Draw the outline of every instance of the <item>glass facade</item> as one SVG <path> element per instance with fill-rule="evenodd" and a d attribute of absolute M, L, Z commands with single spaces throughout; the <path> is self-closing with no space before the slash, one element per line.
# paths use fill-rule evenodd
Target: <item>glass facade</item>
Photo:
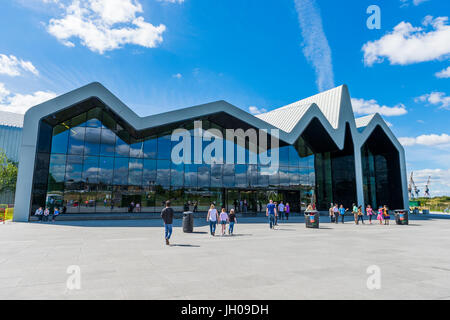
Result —
<path fill-rule="evenodd" d="M 314 155 L 302 137 L 293 145 L 281 144 L 279 148 L 280 164 L 278 169 L 248 161 L 255 156 L 246 142 L 245 151 L 245 164 L 177 164 L 171 161 L 172 148 L 179 141 L 171 142 L 172 128 L 154 129 L 138 132 L 103 106 L 95 106 L 71 115 L 54 115 L 41 120 L 33 189 L 32 212 L 39 206 L 65 206 L 68 213 L 98 213 L 127 212 L 132 202 L 140 204 L 140 212 L 160 212 L 164 202 L 170 198 L 176 211 L 184 211 L 187 207 L 201 211 L 207 210 L 211 203 L 231 209 L 231 205 L 241 211 L 254 212 L 264 210 L 267 199 L 290 201 L 294 212 L 316 201 L 315 190 L 316 179 Z M 225 136 L 225 128 L 205 117 L 202 121 L 203 130 L 217 129 Z M 223 139 L 223 158 L 226 158 L 226 145 L 232 143 L 236 160 L 242 147 L 234 142 Z M 191 153 L 194 154 L 193 120 L 179 125 L 191 132 Z M 240 204 L 244 199 L 247 204 L 245 211 Z M 211 142 L 203 141 L 203 149 Z"/>
<path fill-rule="evenodd" d="M 373 208 L 385 205 L 392 209 L 403 208 L 402 200 L 400 171 L 399 164 L 399 157 L 398 152 L 392 144 L 381 128 L 377 127 L 361 149 L 363 174 L 364 192 L 364 197 L 367 204 L 371 204 Z"/>

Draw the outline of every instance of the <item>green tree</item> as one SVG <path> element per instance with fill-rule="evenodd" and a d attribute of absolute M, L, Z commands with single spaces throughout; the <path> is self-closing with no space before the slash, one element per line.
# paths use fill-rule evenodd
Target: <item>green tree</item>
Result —
<path fill-rule="evenodd" d="M 7 191 L 14 191 L 16 187 L 18 169 L 17 164 L 12 161 L 7 157 L 5 152 L 0 148 L 0 192 Z"/>

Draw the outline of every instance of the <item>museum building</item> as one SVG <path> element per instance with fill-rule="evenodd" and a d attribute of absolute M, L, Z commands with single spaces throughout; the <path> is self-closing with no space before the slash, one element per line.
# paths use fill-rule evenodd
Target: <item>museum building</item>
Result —
<path fill-rule="evenodd" d="M 377 114 L 355 119 L 347 86 L 343 85 L 266 113 L 253 115 L 224 101 L 219 101 L 140 118 L 100 83 L 92 83 L 31 108 L 25 115 L 19 157 L 19 166 L 14 221 L 28 221 L 38 207 L 65 207 L 65 214 L 119 214 L 129 212 L 131 207 L 134 213 L 159 213 L 165 201 L 170 199 L 176 211 L 192 210 L 207 211 L 211 203 L 227 209 L 236 208 L 239 212 L 250 215 L 264 210 L 268 200 L 290 202 L 291 212 L 301 212 L 310 204 L 321 210 L 328 210 L 330 203 L 341 203 L 348 208 L 354 203 L 374 206 L 387 205 L 392 209 L 408 207 L 404 150 L 381 116 Z M 207 148 L 212 141 L 223 145 L 223 152 L 213 161 L 188 161 L 180 163 L 173 160 L 174 146 L 180 143 L 173 135 L 174 129 L 193 134 L 187 136 L 193 157 Z M 265 148 L 257 148 L 263 135 L 258 135 L 256 142 L 250 138 L 252 130 L 267 133 Z M 276 153 L 279 157 L 276 166 L 260 161 L 262 155 L 268 156 Z M 217 136 L 196 141 L 195 130 L 200 130 L 202 135 L 208 132 L 215 132 Z M 229 137 L 226 132 L 247 132 L 245 139 Z M 236 161 L 221 161 L 230 157 Z M 201 129 L 194 126 L 201 122 Z"/>

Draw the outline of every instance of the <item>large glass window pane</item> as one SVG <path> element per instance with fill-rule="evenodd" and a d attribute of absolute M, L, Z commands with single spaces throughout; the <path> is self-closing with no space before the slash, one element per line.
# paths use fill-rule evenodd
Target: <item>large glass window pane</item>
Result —
<path fill-rule="evenodd" d="M 223 165 L 219 164 L 212 164 L 211 167 L 211 187 L 222 187 L 223 182 L 222 181 L 222 177 Z"/>
<path fill-rule="evenodd" d="M 130 146 L 130 157 L 133 158 L 143 158 L 144 154 L 143 142 L 141 141 L 134 141 Z"/>
<path fill-rule="evenodd" d="M 113 184 L 116 185 L 124 185 L 127 183 L 128 179 L 128 173 L 129 163 L 128 165 L 129 159 L 127 158 L 115 158 L 114 165 L 114 173 Z"/>
<path fill-rule="evenodd" d="M 129 170 L 128 185 L 136 186 L 140 186 L 142 185 L 143 171 L 143 159 L 135 159 L 131 158 L 129 162 Z"/>
<path fill-rule="evenodd" d="M 100 128 L 102 125 L 101 119 L 102 113 L 101 109 L 99 108 L 95 108 L 90 110 L 89 110 L 87 114 L 87 118 L 86 127 Z"/>
<path fill-rule="evenodd" d="M 261 187 L 268 187 L 269 183 L 269 175 L 267 171 L 267 167 L 261 166 L 259 166 L 258 169 L 258 186 Z"/>
<path fill-rule="evenodd" d="M 130 151 L 130 147 L 128 143 L 121 138 L 122 137 L 117 136 L 116 141 L 116 145 L 115 149 L 116 153 L 116 157 L 129 157 Z"/>
<path fill-rule="evenodd" d="M 180 187 L 184 185 L 184 164 L 181 164 L 177 165 L 173 163 L 171 163 L 171 186 L 178 187 Z"/>
<path fill-rule="evenodd" d="M 80 183 L 82 179 L 83 165 L 83 157 L 78 156 L 74 155 L 71 155 L 67 156 L 67 163 L 66 168 L 65 179 L 66 183 L 71 184 L 78 184 Z M 80 188 L 75 188 L 78 189 Z"/>
<path fill-rule="evenodd" d="M 289 167 L 289 171 L 290 185 L 296 187 L 298 187 L 300 184 L 300 172 L 299 168 L 295 166 L 296 167 Z"/>
<path fill-rule="evenodd" d="M 83 127 L 85 126 L 86 118 L 87 114 L 85 113 L 82 114 L 72 118 L 70 121 L 70 126 L 71 128 L 78 127 Z"/>
<path fill-rule="evenodd" d="M 51 196 L 58 200 L 62 201 L 64 189 L 65 172 L 66 164 L 66 156 L 57 154 L 58 155 L 51 155 L 50 160 L 49 170 L 47 194 L 47 199 Z M 55 204 L 60 206 L 62 204 Z"/>
<path fill-rule="evenodd" d="M 282 186 L 289 186 L 290 184 L 289 172 L 289 168 L 284 166 L 279 168 L 279 185 Z"/>
<path fill-rule="evenodd" d="M 49 183 L 64 183 L 66 164 L 66 155 L 52 154 L 50 158 L 49 173 Z"/>
<path fill-rule="evenodd" d="M 198 170 L 198 187 L 206 187 L 204 188 L 210 187 L 210 166 L 208 165 L 199 165 Z"/>
<path fill-rule="evenodd" d="M 64 202 L 66 206 L 67 210 L 66 212 L 69 213 L 79 213 L 80 201 L 80 194 L 82 194 L 78 191 L 66 191 L 64 194 Z"/>
<path fill-rule="evenodd" d="M 167 136 L 158 137 L 157 141 L 158 145 L 157 158 L 160 159 L 170 159 L 171 155 L 171 136 L 169 135 L 165 135 Z"/>
<path fill-rule="evenodd" d="M 50 148 L 52 148 L 48 141 L 51 141 L 53 133 L 53 127 L 49 124 L 44 121 L 41 120 L 39 124 L 39 135 L 37 143 L 37 152 L 40 153 L 49 153 L 51 152 Z M 35 203 L 33 199 L 33 207 L 37 205 L 38 206 L 40 205 L 36 203 Z M 45 195 L 40 195 L 43 196 L 45 197 Z"/>
<path fill-rule="evenodd" d="M 111 211 L 111 207 L 112 193 L 111 189 L 107 190 L 102 189 L 104 188 L 99 188 L 102 190 L 97 191 L 96 202 L 96 212 L 105 213 L 107 213 Z"/>
<path fill-rule="evenodd" d="M 75 127 L 70 129 L 69 139 L 68 152 L 69 154 L 78 155 L 83 155 L 84 153 L 85 128 L 83 127 Z"/>
<path fill-rule="evenodd" d="M 96 197 L 97 195 L 95 191 L 85 191 L 87 192 L 83 192 L 79 195 L 81 196 L 80 209 L 80 213 L 93 213 L 97 210 L 95 209 L 96 203 Z"/>
<path fill-rule="evenodd" d="M 254 165 L 248 165 L 247 174 L 248 184 L 251 186 L 257 186 L 258 184 L 258 173 L 257 166 L 256 164 Z"/>
<path fill-rule="evenodd" d="M 156 177 L 157 173 L 156 166 L 156 160 L 154 160 L 144 159 L 143 181 L 143 186 L 154 186 L 156 182 Z"/>
<path fill-rule="evenodd" d="M 99 164 L 100 168 L 99 175 L 99 183 L 107 186 L 112 184 L 114 167 L 114 158 L 110 157 L 100 157 Z"/>
<path fill-rule="evenodd" d="M 197 166 L 199 165 L 191 164 L 186 164 L 185 167 L 184 183 L 186 187 L 197 187 Z"/>
<path fill-rule="evenodd" d="M 295 147 L 293 146 L 289 146 L 289 166 L 294 167 L 298 167 L 300 162 L 300 158 L 298 153 Z"/>
<path fill-rule="evenodd" d="M 233 164 L 224 164 L 223 167 L 223 186 L 226 187 L 234 187 L 235 185 L 235 180 L 234 182 L 235 176 L 235 165 Z"/>
<path fill-rule="evenodd" d="M 85 143 L 85 155 L 99 155 L 100 149 L 101 133 L 101 129 L 99 128 L 86 128 Z"/>
<path fill-rule="evenodd" d="M 157 174 L 156 185 L 158 185 L 168 187 L 170 186 L 170 161 L 168 160 L 158 160 L 157 163 Z"/>
<path fill-rule="evenodd" d="M 116 129 L 116 122 L 114 118 L 108 113 L 104 111 L 102 113 L 102 128 L 107 128 L 113 131 L 117 130 Z"/>
<path fill-rule="evenodd" d="M 68 143 L 69 131 L 65 126 L 61 125 L 58 125 L 53 128 L 53 133 L 51 151 L 53 153 L 67 154 Z"/>
<path fill-rule="evenodd" d="M 152 137 L 144 141 L 144 156 L 145 158 L 156 159 L 157 157 L 157 139 L 156 137 Z"/>
<path fill-rule="evenodd" d="M 114 132 L 104 127 L 101 131 L 101 144 L 100 155 L 107 156 L 114 156 L 115 146 L 116 136 Z"/>
<path fill-rule="evenodd" d="M 99 163 L 99 158 L 97 157 L 88 156 L 84 158 L 83 176 L 82 178 L 85 183 L 90 184 L 96 184 L 98 183 Z"/>
<path fill-rule="evenodd" d="M 279 160 L 280 166 L 288 166 L 289 164 L 289 152 L 290 146 L 284 146 L 279 148 Z"/>
<path fill-rule="evenodd" d="M 248 186 L 247 183 L 247 166 L 245 165 L 235 165 L 235 186 L 238 187 L 244 188 Z"/>

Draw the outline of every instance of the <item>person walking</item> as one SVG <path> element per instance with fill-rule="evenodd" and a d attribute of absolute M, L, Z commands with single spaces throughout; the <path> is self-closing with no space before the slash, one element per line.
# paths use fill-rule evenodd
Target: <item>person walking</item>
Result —
<path fill-rule="evenodd" d="M 358 224 L 358 208 L 354 202 L 352 205 L 352 211 L 354 218 L 355 224 Z"/>
<path fill-rule="evenodd" d="M 380 226 L 383 222 L 383 208 L 380 206 L 378 210 L 377 220 L 380 222 Z"/>
<path fill-rule="evenodd" d="M 219 217 L 221 226 L 222 226 L 222 236 L 224 236 L 226 232 L 226 225 L 228 221 L 228 215 L 225 209 L 226 208 L 222 208 L 221 212 Z"/>
<path fill-rule="evenodd" d="M 366 209 L 366 213 L 368 217 L 369 220 L 369 224 L 372 224 L 372 217 L 374 213 L 372 208 L 371 205 L 368 205 Z"/>
<path fill-rule="evenodd" d="M 60 213 L 60 210 L 57 206 L 54 210 L 52 218 L 52 221 L 55 222 L 56 218 Z"/>
<path fill-rule="evenodd" d="M 234 227 L 235 223 L 237 223 L 237 219 L 235 214 L 235 210 L 233 209 L 231 209 L 230 212 L 228 219 L 229 219 L 229 228 L 228 233 L 231 235 L 233 235 Z"/>
<path fill-rule="evenodd" d="M 333 203 L 331 203 L 329 209 L 329 211 L 330 223 L 334 222 L 334 210 L 333 212 L 334 207 Z"/>
<path fill-rule="evenodd" d="M 218 215 L 217 208 L 216 210 L 214 204 L 211 204 L 210 208 L 208 211 L 207 217 L 206 221 L 209 222 L 210 226 L 210 233 L 213 237 L 215 235 L 216 225 L 219 217 Z"/>
<path fill-rule="evenodd" d="M 342 220 L 343 225 L 344 224 L 345 212 L 349 209 L 345 209 L 343 205 L 341 203 L 339 210 L 339 214 Z"/>
<path fill-rule="evenodd" d="M 278 206 L 278 203 L 276 202 L 274 202 L 275 208 L 277 211 L 277 215 L 275 215 L 274 220 L 274 225 L 278 225 L 278 208 L 277 210 Z"/>
<path fill-rule="evenodd" d="M 280 204 L 278 206 L 278 213 L 281 221 L 282 220 L 283 220 L 284 213 L 285 209 L 285 204 L 284 206 L 283 201 L 280 201 Z"/>
<path fill-rule="evenodd" d="M 274 229 L 276 216 L 277 216 L 277 211 L 276 206 L 271 198 L 268 204 L 267 203 L 266 211 L 266 215 L 269 219 L 269 223 L 270 229 Z"/>
<path fill-rule="evenodd" d="M 357 210 L 357 225 L 361 219 L 362 224 L 365 224 L 364 221 L 363 217 L 362 206 L 360 205 Z"/>
<path fill-rule="evenodd" d="M 288 202 L 287 201 L 285 208 L 285 212 L 286 220 L 288 220 L 290 211 L 290 206 Z"/>
<path fill-rule="evenodd" d="M 42 207 L 39 207 L 35 212 L 35 216 L 39 217 L 38 218 L 38 221 L 41 222 L 43 217 L 43 211 Z"/>
<path fill-rule="evenodd" d="M 339 219 L 339 207 L 337 203 L 335 205 L 334 203 L 333 211 L 336 225 L 337 223 L 338 225 Z"/>
<path fill-rule="evenodd" d="M 49 218 L 48 218 L 50 214 L 50 211 L 48 207 L 46 207 L 43 213 L 43 221 L 46 222 L 47 222 Z"/>
<path fill-rule="evenodd" d="M 383 207 L 383 216 L 385 224 L 385 225 L 389 225 L 390 218 L 389 211 L 388 207 L 385 204 Z"/>
<path fill-rule="evenodd" d="M 165 237 L 166 245 L 170 245 L 170 239 L 172 234 L 173 228 L 173 220 L 174 212 L 172 208 L 171 207 L 171 203 L 168 199 L 165 204 L 165 208 L 161 210 L 161 217 L 164 223 L 165 233 Z"/>

